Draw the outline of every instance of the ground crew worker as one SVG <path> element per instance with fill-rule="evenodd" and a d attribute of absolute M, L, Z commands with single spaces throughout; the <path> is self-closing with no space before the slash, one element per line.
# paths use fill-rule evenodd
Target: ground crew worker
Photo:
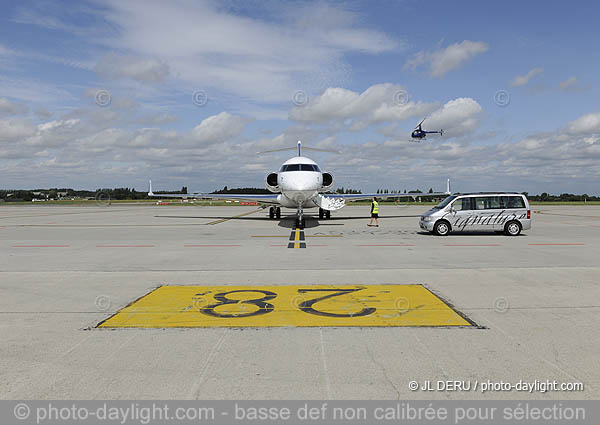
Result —
<path fill-rule="evenodd" d="M 371 206 L 371 219 L 368 225 L 368 226 L 372 226 L 373 221 L 375 221 L 375 227 L 379 227 L 378 220 L 379 205 L 376 197 L 373 197 L 373 200 Z"/>

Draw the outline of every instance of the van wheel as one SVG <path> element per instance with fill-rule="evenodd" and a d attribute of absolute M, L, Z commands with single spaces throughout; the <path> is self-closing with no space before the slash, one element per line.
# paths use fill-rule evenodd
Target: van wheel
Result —
<path fill-rule="evenodd" d="M 433 233 L 438 236 L 445 236 L 449 234 L 451 229 L 450 230 L 450 225 L 447 221 L 443 220 L 439 220 L 441 221 L 436 222 Z"/>
<path fill-rule="evenodd" d="M 505 226 L 505 234 L 508 236 L 517 236 L 521 233 L 522 227 L 521 229 L 521 224 L 517 221 L 509 221 Z"/>

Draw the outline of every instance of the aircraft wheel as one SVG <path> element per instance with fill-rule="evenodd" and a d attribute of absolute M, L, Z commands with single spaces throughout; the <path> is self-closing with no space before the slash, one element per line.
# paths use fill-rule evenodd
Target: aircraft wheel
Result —
<path fill-rule="evenodd" d="M 331 217 L 331 211 L 327 210 L 326 212 L 325 210 L 325 217 L 326 219 L 330 219 Z"/>
<path fill-rule="evenodd" d="M 324 210 L 321 208 L 319 208 L 319 219 L 323 219 L 325 215 L 325 210 Z"/>
<path fill-rule="evenodd" d="M 277 219 L 281 218 L 281 209 L 280 207 L 276 207 L 275 211 L 275 215 Z"/>
<path fill-rule="evenodd" d="M 274 219 L 275 215 L 275 209 L 272 207 L 270 207 L 269 212 L 269 217 L 270 219 Z"/>

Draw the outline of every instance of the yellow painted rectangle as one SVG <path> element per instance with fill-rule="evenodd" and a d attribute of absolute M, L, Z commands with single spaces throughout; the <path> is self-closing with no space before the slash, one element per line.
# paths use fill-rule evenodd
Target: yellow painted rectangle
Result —
<path fill-rule="evenodd" d="M 292 326 L 300 327 L 323 326 L 345 327 L 350 326 L 473 326 L 471 322 L 422 285 L 307 285 L 205 286 L 161 286 L 118 312 L 97 326 L 103 328 L 133 327 L 138 328 L 197 327 L 269 327 Z"/>

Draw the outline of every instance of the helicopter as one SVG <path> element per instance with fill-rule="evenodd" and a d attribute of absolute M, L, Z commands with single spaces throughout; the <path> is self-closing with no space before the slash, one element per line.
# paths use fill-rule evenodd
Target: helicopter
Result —
<path fill-rule="evenodd" d="M 426 118 L 424 118 L 415 128 L 411 135 L 413 139 L 413 141 L 418 142 L 425 139 L 427 135 L 427 134 L 438 133 L 439 133 L 441 137 L 443 135 L 443 131 L 442 129 L 438 131 L 426 131 L 422 130 L 422 125 Z"/>

